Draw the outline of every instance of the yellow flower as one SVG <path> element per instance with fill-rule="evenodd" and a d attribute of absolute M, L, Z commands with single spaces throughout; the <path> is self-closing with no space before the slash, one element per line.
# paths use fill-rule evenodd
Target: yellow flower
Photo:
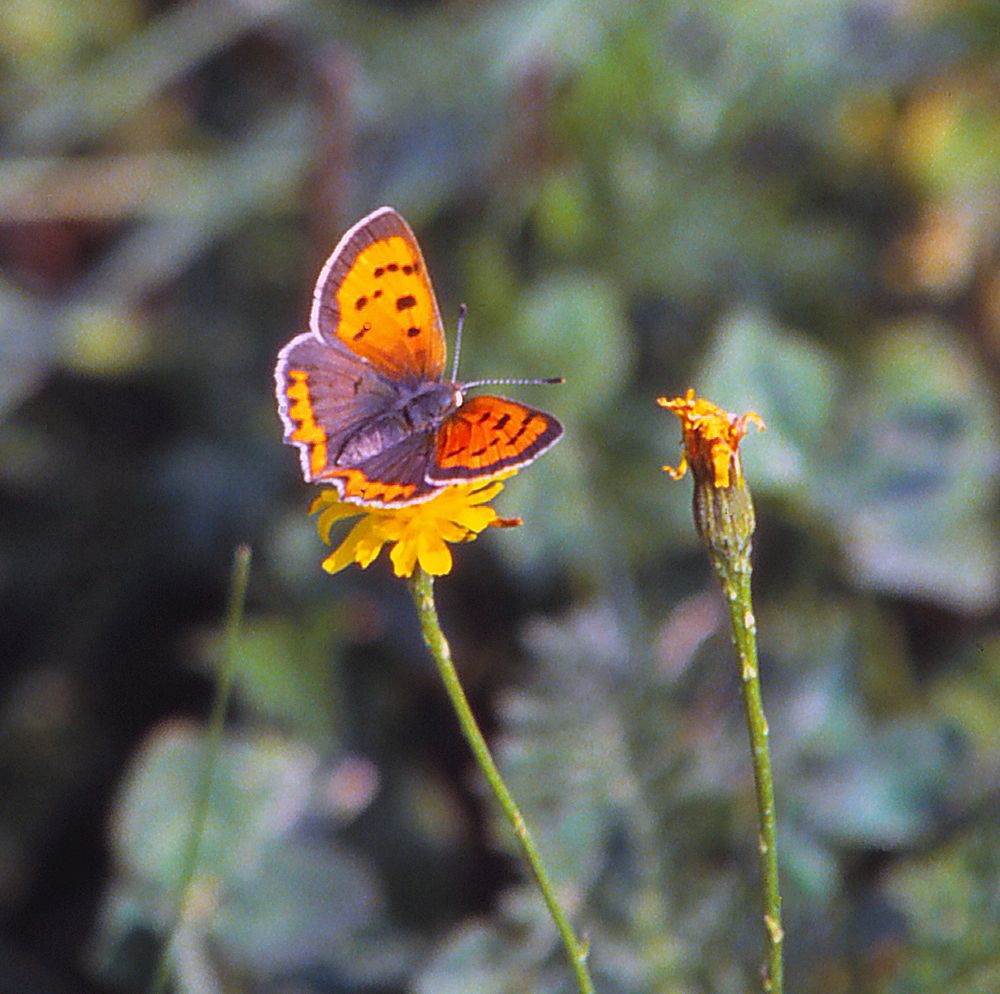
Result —
<path fill-rule="evenodd" d="M 704 398 L 697 398 L 690 388 L 684 398 L 658 398 L 658 404 L 674 412 L 681 421 L 683 438 L 682 457 L 678 467 L 663 467 L 675 480 L 681 478 L 690 464 L 694 479 L 693 510 L 696 529 L 708 548 L 714 568 L 724 578 L 737 574 L 748 576 L 755 517 L 750 491 L 745 485 L 739 452 L 739 444 L 751 423 L 763 430 L 765 424 L 755 412 L 749 412 L 739 417 L 730 414 Z"/>
<path fill-rule="evenodd" d="M 365 507 L 342 501 L 336 489 L 324 491 L 311 505 L 310 513 L 319 512 L 318 530 L 325 543 L 331 544 L 330 531 L 335 522 L 360 516 L 344 539 L 322 564 L 327 573 L 335 573 L 354 562 L 366 569 L 377 557 L 385 544 L 392 545 L 390 556 L 396 577 L 410 577 L 418 563 L 428 575 L 444 575 L 451 571 L 453 559 L 448 543 L 471 541 L 487 527 L 514 527 L 522 522 L 517 518 L 508 519 L 499 517 L 494 509 L 485 505 L 502 490 L 503 485 L 497 478 L 490 481 L 446 487 L 440 495 L 424 502 L 398 508 Z"/>
<path fill-rule="evenodd" d="M 696 397 L 693 389 L 689 389 L 685 397 L 658 398 L 656 403 L 674 412 L 681 421 L 683 438 L 681 461 L 676 468 L 666 465 L 662 468 L 676 480 L 683 478 L 689 463 L 696 480 L 709 479 L 716 488 L 728 488 L 731 482 L 738 487 L 743 487 L 743 474 L 738 448 L 751 423 L 763 431 L 766 427 L 760 416 L 751 411 L 739 417 L 728 413 L 706 399 Z"/>

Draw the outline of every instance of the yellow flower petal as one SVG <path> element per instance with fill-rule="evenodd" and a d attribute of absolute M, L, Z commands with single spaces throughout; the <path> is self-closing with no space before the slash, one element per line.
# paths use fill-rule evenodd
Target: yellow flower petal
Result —
<path fill-rule="evenodd" d="M 463 508 L 454 518 L 454 522 L 471 531 L 479 533 L 492 524 L 499 517 L 492 507 L 479 506 Z"/>
<path fill-rule="evenodd" d="M 450 521 L 442 522 L 438 532 L 440 538 L 447 542 L 454 543 L 463 542 L 476 538 L 476 533 L 456 522 Z"/>
<path fill-rule="evenodd" d="M 334 524 L 339 521 L 362 513 L 360 509 L 349 505 L 343 504 L 338 506 L 328 506 L 322 510 L 317 521 L 317 529 L 324 542 L 330 544 L 330 533 Z"/>
<path fill-rule="evenodd" d="M 503 488 L 503 483 L 499 480 L 507 477 L 505 476 L 497 480 L 491 481 L 484 484 L 480 484 L 472 489 L 466 504 L 473 505 L 481 504 L 493 499 Z"/>
<path fill-rule="evenodd" d="M 394 567 L 394 572 L 397 577 L 410 577 L 417 562 L 418 552 L 417 533 L 404 539 L 399 540 L 393 547 L 390 553 L 390 558 Z"/>
<path fill-rule="evenodd" d="M 312 502 L 311 510 L 319 513 L 318 528 L 325 542 L 331 544 L 331 530 L 338 521 L 362 515 L 333 553 L 324 560 L 323 567 L 329 572 L 336 572 L 353 562 L 364 568 L 376 559 L 385 545 L 391 545 L 390 556 L 396 576 L 410 576 L 418 563 L 430 575 L 443 575 L 451 571 L 453 559 L 448 543 L 470 541 L 491 524 L 510 526 L 520 523 L 520 519 L 500 519 L 492 507 L 486 506 L 504 487 L 499 478 L 474 484 L 460 484 L 443 488 L 440 494 L 425 502 L 398 508 L 365 507 L 341 501 L 336 491 L 325 491 Z"/>
<path fill-rule="evenodd" d="M 435 576 L 445 575 L 451 571 L 453 560 L 452 555 L 446 543 L 438 536 L 428 532 L 420 532 L 417 541 L 418 558 L 422 569 L 430 575 Z"/>
<path fill-rule="evenodd" d="M 376 559 L 386 541 L 377 528 L 370 528 L 356 541 L 354 549 L 354 559 L 361 568 L 365 569 Z"/>
<path fill-rule="evenodd" d="M 681 460 L 677 468 L 663 467 L 676 479 L 680 479 L 689 465 L 694 481 L 692 505 L 696 529 L 707 547 L 714 566 L 720 577 L 733 577 L 739 572 L 749 575 L 749 561 L 755 524 L 753 502 L 743 475 L 739 446 L 751 423 L 763 431 L 765 422 L 753 411 L 740 416 L 732 415 L 689 389 L 684 397 L 658 398 L 658 403 L 673 412 L 681 422 L 683 443 Z"/>
<path fill-rule="evenodd" d="M 325 559 L 322 564 L 324 570 L 332 574 L 337 572 L 354 562 L 365 567 L 378 555 L 383 543 L 374 532 L 371 520 L 366 517 L 356 523 L 335 551 Z M 363 555 L 359 556 L 359 548 L 365 549 Z"/>

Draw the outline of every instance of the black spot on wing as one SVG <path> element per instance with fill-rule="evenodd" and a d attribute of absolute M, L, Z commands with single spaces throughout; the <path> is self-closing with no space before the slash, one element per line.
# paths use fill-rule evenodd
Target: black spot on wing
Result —
<path fill-rule="evenodd" d="M 530 424 L 534 419 L 534 415 L 532 414 L 525 415 L 519 428 L 510 440 L 510 444 L 515 443 L 524 433 Z"/>

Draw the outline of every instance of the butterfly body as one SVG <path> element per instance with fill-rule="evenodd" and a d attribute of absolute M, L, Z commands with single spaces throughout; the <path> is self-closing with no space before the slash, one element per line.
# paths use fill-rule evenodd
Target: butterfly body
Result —
<path fill-rule="evenodd" d="M 386 206 L 365 217 L 345 234 L 322 270 L 315 291 L 309 331 L 296 337 L 280 351 L 275 374 L 279 413 L 285 426 L 285 441 L 298 447 L 306 481 L 334 484 L 346 502 L 382 507 L 403 506 L 429 499 L 451 484 L 487 479 L 530 462 L 562 437 L 562 425 L 551 415 L 506 398 L 482 394 L 466 400 L 464 384 L 444 380 L 445 340 L 436 300 L 417 241 L 401 216 Z"/>
<path fill-rule="evenodd" d="M 463 396 L 458 385 L 443 383 L 398 384 L 398 396 L 392 408 L 361 425 L 354 434 L 348 437 L 333 460 L 334 465 L 351 467 L 403 443 L 414 434 L 422 435 L 433 432 L 460 406 Z"/>

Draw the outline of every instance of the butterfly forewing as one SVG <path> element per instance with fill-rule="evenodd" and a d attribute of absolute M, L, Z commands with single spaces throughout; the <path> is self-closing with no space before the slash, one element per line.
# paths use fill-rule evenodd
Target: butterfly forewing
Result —
<path fill-rule="evenodd" d="M 392 208 L 384 207 L 367 216 L 346 234 L 324 266 L 315 289 L 311 325 L 315 333 L 326 340 L 338 340 L 387 375 L 397 379 L 440 379 L 445 365 L 445 338 L 437 304 L 417 240 L 407 224 Z"/>
<path fill-rule="evenodd" d="M 435 460 L 427 474 L 432 482 L 443 484 L 484 478 L 526 465 L 556 442 L 564 432 L 562 426 L 556 418 L 544 412 L 505 398 L 483 395 L 469 399 L 438 428 Z"/>

